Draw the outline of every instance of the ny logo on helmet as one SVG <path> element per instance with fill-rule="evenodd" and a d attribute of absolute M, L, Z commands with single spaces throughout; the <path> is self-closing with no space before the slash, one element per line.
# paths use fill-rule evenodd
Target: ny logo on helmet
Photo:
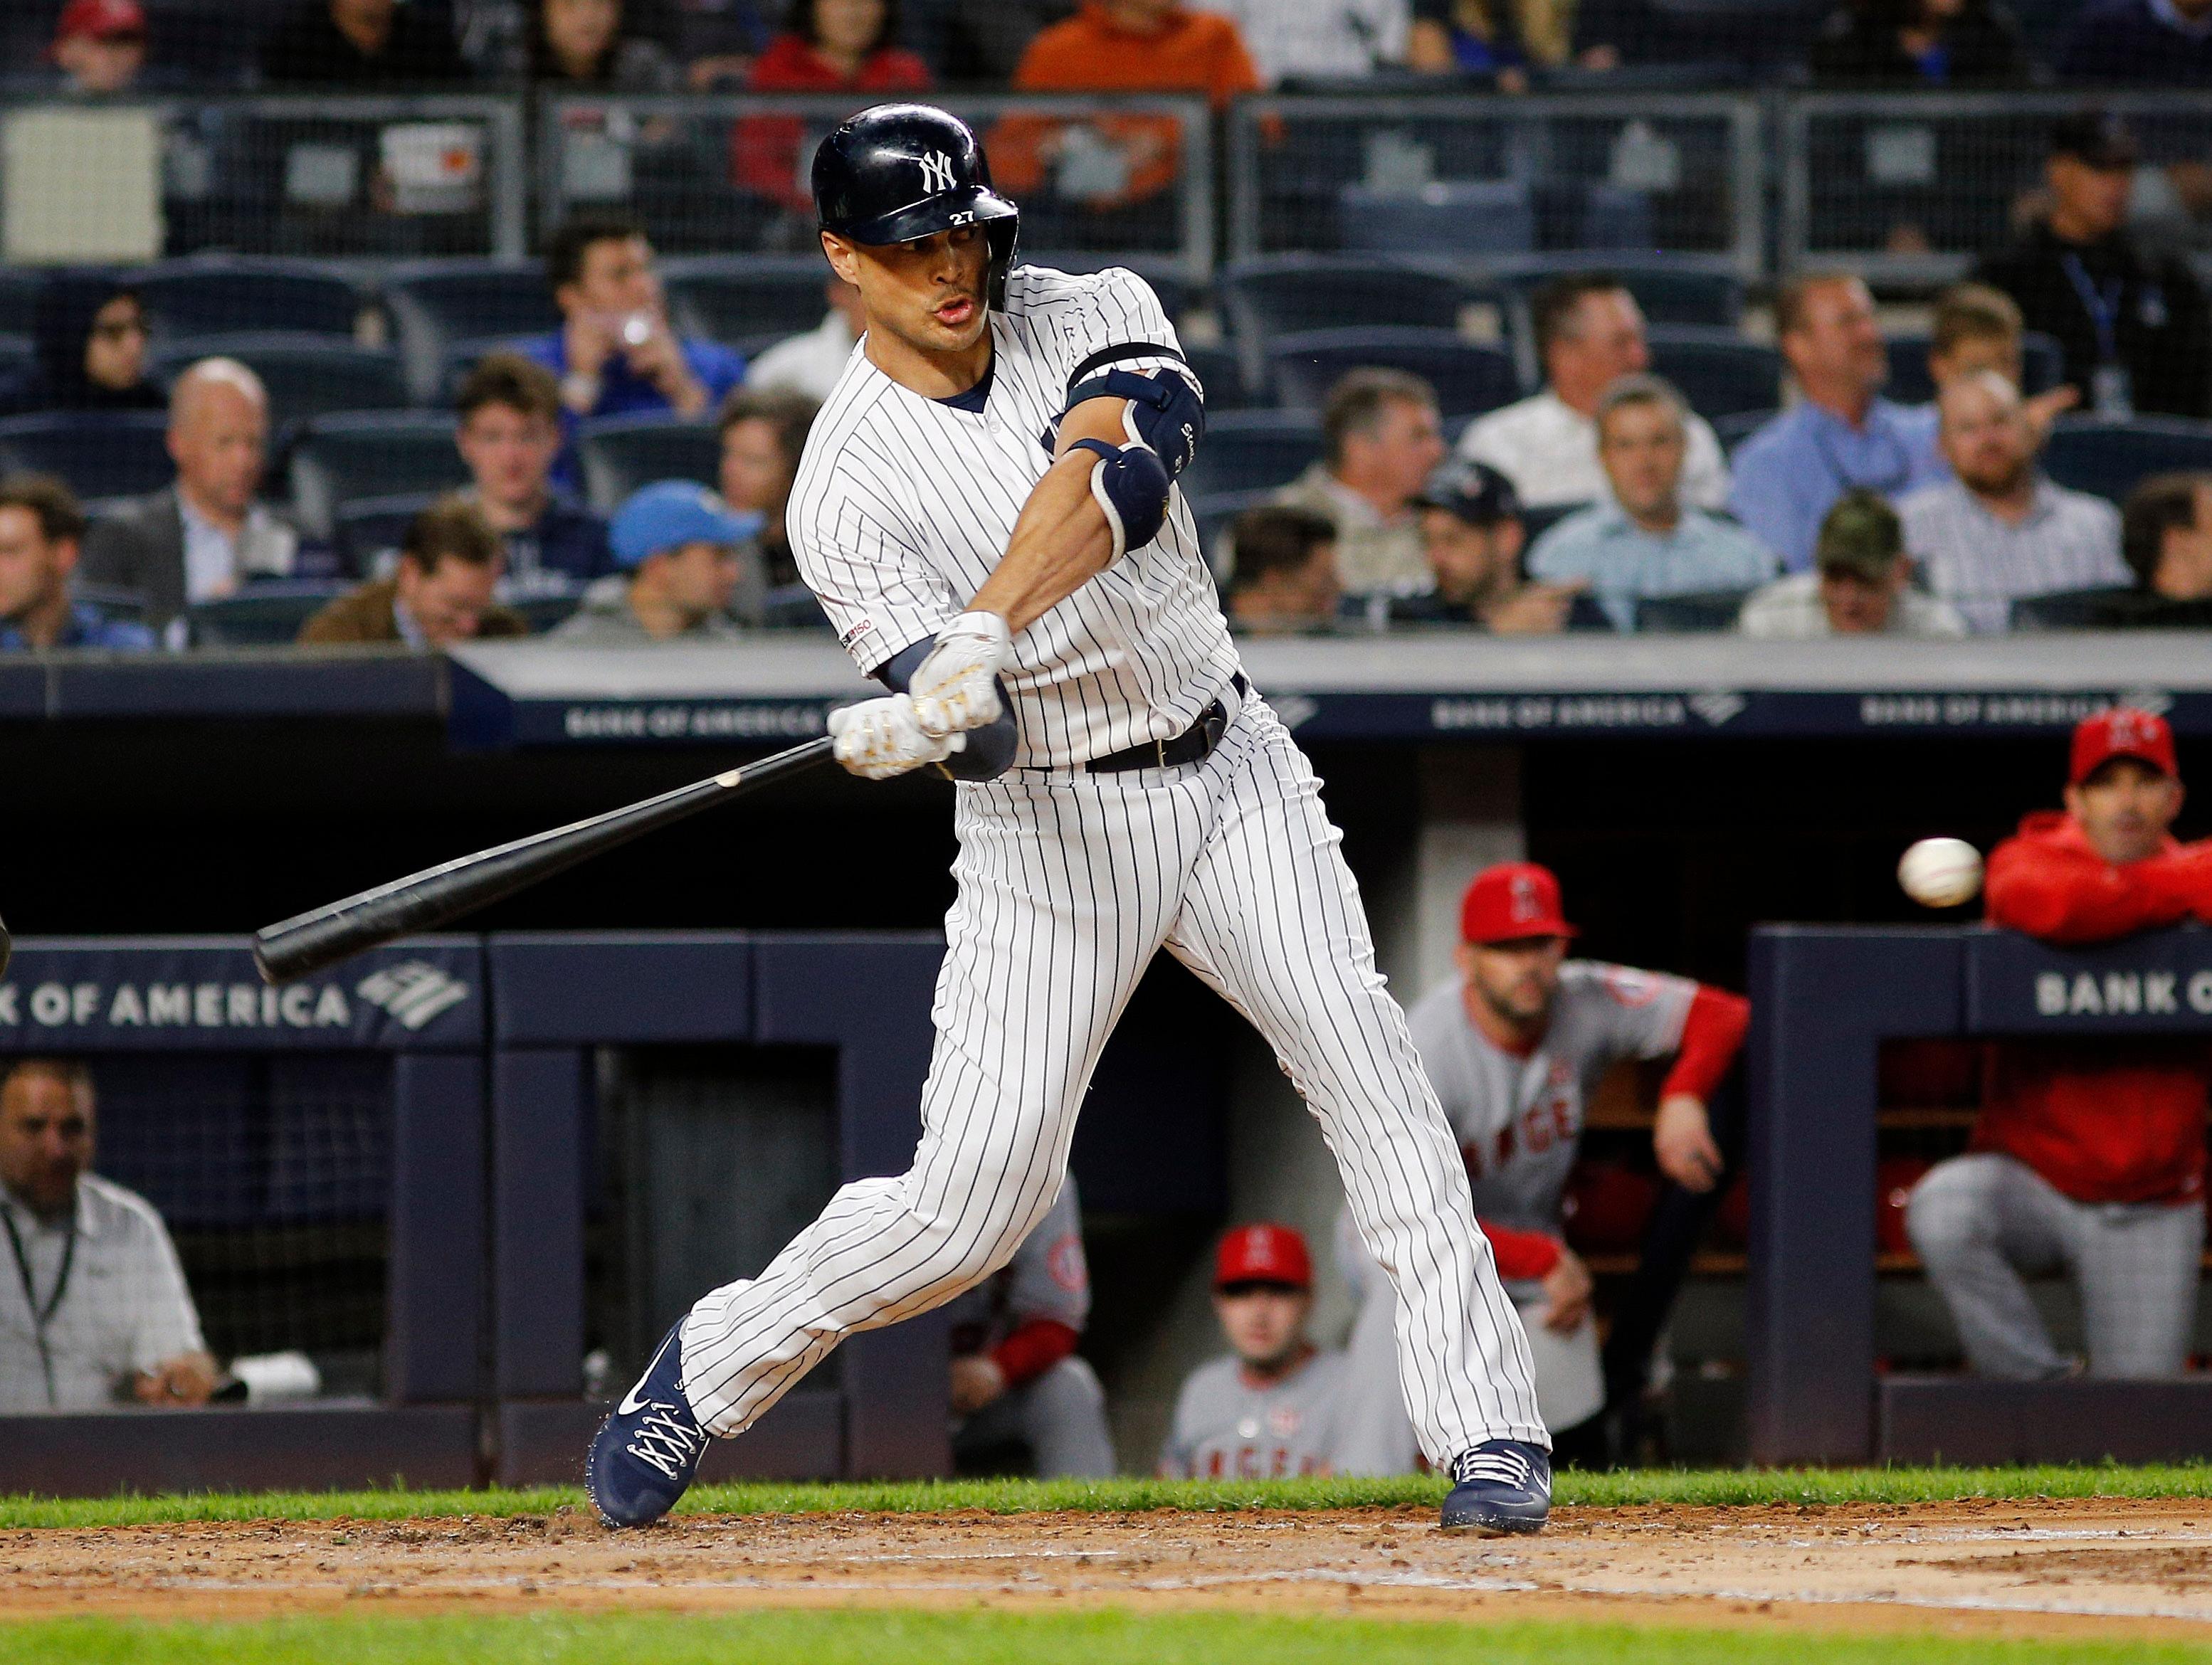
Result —
<path fill-rule="evenodd" d="M 932 152 L 919 158 L 925 193 L 933 193 L 952 190 L 957 183 L 953 161 L 946 153 Z"/>

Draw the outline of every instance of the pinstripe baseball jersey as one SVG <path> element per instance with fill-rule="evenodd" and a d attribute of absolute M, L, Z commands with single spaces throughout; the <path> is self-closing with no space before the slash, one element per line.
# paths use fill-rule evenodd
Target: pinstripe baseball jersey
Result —
<path fill-rule="evenodd" d="M 1025 500 L 1052 463 L 1052 434 L 1072 385 L 1101 352 L 1157 344 L 1161 353 L 1114 358 L 1115 369 L 1183 368 L 1173 327 L 1147 283 L 1123 269 L 1078 276 L 1025 265 L 1009 275 L 1005 306 L 992 309 L 993 357 L 980 411 L 915 392 L 883 374 L 858 347 L 810 431 L 786 514 L 790 543 L 801 574 L 860 668 L 870 672 L 911 644 L 930 638 L 962 610 L 1000 562 Z M 1238 665 L 1187 503 L 1176 490 L 1162 532 L 1054 606 L 1017 637 L 1005 679 L 1019 733 L 1016 767 L 1063 767 L 1185 731 L 1231 680 Z"/>
<path fill-rule="evenodd" d="M 1236 1356 L 1217 1358 L 1193 1371 L 1182 1385 L 1158 1469 L 1165 1477 L 1247 1479 L 1309 1475 L 1330 1472 L 1341 1429 L 1346 1358 L 1340 1352 L 1316 1352 L 1285 1379 L 1260 1388 L 1249 1384 Z"/>
<path fill-rule="evenodd" d="M 1600 963 L 1571 960 L 1563 964 L 1550 1026 L 1534 1053 L 1520 1058 L 1499 1048 L 1474 1024 L 1467 1012 L 1462 983 L 1455 978 L 1431 990 L 1407 1014 L 1413 1042 L 1467 1161 L 1477 1216 L 1516 1230 L 1558 1231 L 1561 1195 L 1577 1152 L 1588 1098 L 1607 1068 L 1622 1059 L 1661 1057 L 1677 1049 L 1697 985 L 1688 979 Z"/>

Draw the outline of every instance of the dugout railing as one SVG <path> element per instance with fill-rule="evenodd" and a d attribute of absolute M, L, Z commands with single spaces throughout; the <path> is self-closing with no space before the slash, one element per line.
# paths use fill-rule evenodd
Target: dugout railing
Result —
<path fill-rule="evenodd" d="M 2203 1459 L 2212 1453 L 2212 1374 L 2157 1382 L 1990 1382 L 1960 1374 L 1890 1372 L 1878 1369 L 1876 1335 L 1877 1059 L 1883 1042 L 1930 1038 L 2212 1036 L 2212 932 L 2193 927 L 2144 933 L 2094 949 L 2060 951 L 2013 933 L 1985 928 L 1775 926 L 1756 928 L 1750 945 L 1749 1153 L 1751 1207 L 1747 1320 L 1749 1453 L 1759 1464 L 1844 1464 L 1871 1461 L 1990 1463 Z"/>

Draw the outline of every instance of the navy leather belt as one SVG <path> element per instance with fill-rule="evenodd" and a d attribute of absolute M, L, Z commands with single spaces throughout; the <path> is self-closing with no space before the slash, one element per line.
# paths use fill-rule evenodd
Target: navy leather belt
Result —
<path fill-rule="evenodd" d="M 1203 762 L 1219 744 L 1232 714 L 1218 697 L 1204 710 L 1192 726 L 1176 736 L 1147 742 L 1089 761 L 1084 767 L 1090 773 L 1109 773 L 1146 769 L 1176 767 Z M 1249 684 L 1241 671 L 1232 678 L 1232 685 L 1241 701 L 1249 692 Z"/>

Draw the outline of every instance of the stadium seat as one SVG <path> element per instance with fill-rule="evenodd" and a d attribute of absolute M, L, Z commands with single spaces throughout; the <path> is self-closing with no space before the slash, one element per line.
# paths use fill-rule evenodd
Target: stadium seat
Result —
<path fill-rule="evenodd" d="M 433 404 L 444 398 L 456 343 L 543 334 L 557 328 L 561 321 L 539 265 L 486 259 L 444 261 L 400 268 L 384 280 L 383 293 L 411 398 L 417 404 Z"/>
<path fill-rule="evenodd" d="M 1400 260 L 1324 255 L 1286 255 L 1240 262 L 1224 270 L 1216 286 L 1226 329 L 1239 354 L 1247 387 L 1256 396 L 1265 392 L 1267 347 L 1282 335 L 1341 327 L 1349 318 L 1366 325 L 1455 330 L 1463 307 L 1481 292 L 1459 275 Z"/>
<path fill-rule="evenodd" d="M 199 337 L 167 342 L 151 355 L 149 369 L 158 380 L 171 381 L 199 359 L 220 355 L 246 363 L 260 377 L 269 393 L 272 424 L 278 427 L 332 412 L 404 408 L 410 401 L 396 355 L 329 337 L 299 333 L 266 332 Z"/>
<path fill-rule="evenodd" d="M 1770 408 L 1731 413 L 1711 418 L 1710 422 L 1723 449 L 1730 453 L 1746 440 L 1780 413 L 1778 410 Z"/>
<path fill-rule="evenodd" d="M 34 331 L 36 302 L 42 276 L 35 268 L 0 264 L 0 333 L 29 339 Z"/>
<path fill-rule="evenodd" d="M 404 411 L 370 412 L 325 416 L 307 422 L 291 452 L 289 472 L 293 507 L 306 531 L 317 537 L 335 538 L 340 506 L 363 498 L 386 498 L 403 494 L 432 494 L 469 483 L 470 476 L 454 445 L 453 417 L 441 413 Z"/>
<path fill-rule="evenodd" d="M 337 581 L 282 581 L 251 583 L 232 596 L 195 605 L 186 613 L 188 636 L 192 646 L 204 647 L 281 645 L 294 642 L 306 621 L 347 587 Z"/>
<path fill-rule="evenodd" d="M 1654 325 L 1648 331 L 1653 371 L 1673 382 L 1698 414 L 1711 418 L 1775 408 L 1779 402 L 1782 361 L 1775 348 L 1745 339 L 1733 330 L 1697 325 Z"/>
<path fill-rule="evenodd" d="M 1185 341 L 1182 349 L 1186 361 L 1205 390 L 1205 400 L 1209 413 L 1243 407 L 1252 402 L 1246 390 L 1242 363 L 1237 351 L 1226 345 L 1196 346 Z"/>
<path fill-rule="evenodd" d="M 36 356 L 33 338 L 27 335 L 0 333 L 0 378 L 10 377 L 28 368 Z"/>
<path fill-rule="evenodd" d="M 1279 337 L 1270 345 L 1267 360 L 1280 403 L 1290 408 L 1319 410 L 1336 381 L 1353 368 L 1389 367 L 1419 375 L 1435 387 L 1440 411 L 1447 416 L 1474 415 L 1493 410 L 1520 398 L 1523 390 L 1513 355 L 1504 348 L 1468 341 L 1451 331 L 1384 326 L 1322 330 Z"/>
<path fill-rule="evenodd" d="M 361 282 L 342 268 L 307 261 L 212 255 L 187 257 L 140 269 L 129 275 L 159 335 L 168 337 L 276 331 L 353 340 L 370 295 Z"/>
<path fill-rule="evenodd" d="M 1535 210 L 1528 185 L 1516 179 L 1438 180 L 1413 191 L 1378 191 L 1364 185 L 1346 185 L 1340 193 L 1337 210 L 1346 248 L 1444 255 L 1523 253 L 1534 246 Z"/>
<path fill-rule="evenodd" d="M 67 483 L 80 498 L 88 500 L 135 496 L 163 489 L 172 482 L 175 470 L 166 447 L 167 416 L 158 411 L 97 413 L 61 411 L 41 413 L 0 420 L 0 472 L 37 472 L 55 475 Z"/>
<path fill-rule="evenodd" d="M 2047 474 L 2061 484 L 2120 501 L 2142 478 L 2170 471 L 2212 469 L 2212 422 L 2168 417 L 2142 417 L 2124 420 L 2094 417 L 2068 417 L 2056 423 L 2041 462 Z"/>
<path fill-rule="evenodd" d="M 1650 257 L 1629 258 L 1580 251 L 1522 256 L 1486 264 L 1488 275 L 1523 299 L 1552 276 L 1599 269 L 1617 276 L 1635 298 L 1649 325 L 1692 325 L 1733 329 L 1740 325 L 1745 301 L 1745 284 L 1736 273 L 1686 261 L 1673 261 Z"/>
<path fill-rule="evenodd" d="M 1271 501 L 1278 487 L 1268 487 L 1255 489 L 1215 493 L 1200 499 L 1191 500 L 1192 512 L 1201 549 L 1210 568 L 1218 574 L 1224 570 L 1224 534 L 1230 522 L 1247 509 L 1263 506 Z"/>
<path fill-rule="evenodd" d="M 2212 628 L 2212 599 L 2172 600 L 2142 590 L 2114 586 L 2015 599 L 2009 608 L 2008 626 L 2014 631 L 2136 629 L 2206 630 Z"/>
<path fill-rule="evenodd" d="M 1636 628 L 1639 633 L 1695 633 L 1733 630 L 1750 589 L 1732 589 L 1638 599 L 1636 608 Z"/>
<path fill-rule="evenodd" d="M 453 338 L 445 343 L 441 349 L 439 371 L 434 380 L 432 398 L 416 402 L 438 407 L 449 406 L 468 372 L 484 357 L 495 352 L 520 352 L 531 337 L 525 335 Z M 410 366 L 407 372 L 412 387 L 413 372 Z"/>
<path fill-rule="evenodd" d="M 372 576 L 379 558 L 398 548 L 410 521 L 435 500 L 436 493 L 417 492 L 361 498 L 341 502 L 335 507 L 332 539 L 343 569 L 360 577 Z"/>
<path fill-rule="evenodd" d="M 676 421 L 663 416 L 605 418 L 580 425 L 575 442 L 588 501 L 603 513 L 612 514 L 632 492 L 653 482 L 670 478 L 688 479 L 711 486 L 718 482 L 721 446 L 713 422 Z"/>
<path fill-rule="evenodd" d="M 1890 379 L 1883 391 L 1885 398 L 1902 404 L 1922 404 L 1934 399 L 1936 388 L 1927 363 L 1930 338 L 1924 332 L 1889 337 L 1887 343 Z M 2022 337 L 2022 391 L 2031 394 L 2040 393 L 2058 384 L 2063 374 L 2063 349 L 2053 337 L 2032 331 Z"/>
<path fill-rule="evenodd" d="M 1534 541 L 1562 520 L 1591 505 L 1587 502 L 1577 501 L 1535 507 L 1524 507 L 1522 512 L 1525 546 L 1533 546 Z"/>
<path fill-rule="evenodd" d="M 788 336 L 815 328 L 828 311 L 823 290 L 830 274 L 819 254 L 703 256 L 662 260 L 659 266 L 672 322 L 681 334 L 703 336 L 753 354 Z"/>
<path fill-rule="evenodd" d="M 1287 483 L 1322 455 L 1322 442 L 1318 417 L 1308 411 L 1240 410 L 1226 412 L 1209 422 L 1207 434 L 1178 483 L 1194 504 L 1221 494 L 1272 489 Z"/>

